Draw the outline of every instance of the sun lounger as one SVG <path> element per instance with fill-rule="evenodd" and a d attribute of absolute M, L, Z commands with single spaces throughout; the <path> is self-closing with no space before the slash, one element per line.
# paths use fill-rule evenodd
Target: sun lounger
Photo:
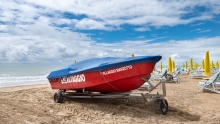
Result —
<path fill-rule="evenodd" d="M 189 75 L 190 79 L 198 78 L 196 79 L 200 78 L 199 79 L 207 77 L 203 74 L 205 73 L 197 72 L 196 72 L 194 73 Z"/>
<path fill-rule="evenodd" d="M 152 79 L 157 80 L 159 80 L 164 77 L 167 73 L 167 69 L 163 71 L 159 74 L 152 74 Z"/>
<path fill-rule="evenodd" d="M 181 71 L 179 71 L 174 75 L 173 79 L 176 83 L 180 83 L 181 82 L 181 78 L 179 76 L 181 73 Z"/>
<path fill-rule="evenodd" d="M 181 74 L 189 74 L 190 70 L 188 69 L 182 69 L 181 72 Z"/>
<path fill-rule="evenodd" d="M 217 78 L 219 77 L 220 73 L 220 72 L 218 72 L 212 76 L 208 81 L 204 80 L 199 82 L 198 85 L 201 87 L 198 91 L 198 93 L 204 90 L 204 89 L 207 90 L 215 92 L 220 94 L 220 90 L 217 88 L 220 86 L 220 82 L 217 82 Z"/>
<path fill-rule="evenodd" d="M 211 74 L 214 74 L 218 72 L 218 70 L 216 69 L 214 70 L 213 71 L 212 69 Z"/>
<path fill-rule="evenodd" d="M 174 82 L 178 83 L 182 80 L 179 78 L 179 76 L 181 73 L 180 69 L 179 71 L 178 69 L 175 73 L 174 71 L 174 76 L 173 76 L 170 74 L 166 74 L 164 79 L 164 77 L 160 78 L 166 82 Z"/>

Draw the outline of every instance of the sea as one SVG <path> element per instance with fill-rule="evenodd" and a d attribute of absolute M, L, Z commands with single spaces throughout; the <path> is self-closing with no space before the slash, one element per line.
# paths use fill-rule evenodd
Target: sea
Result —
<path fill-rule="evenodd" d="M 4 87 L 17 86 L 25 85 L 42 84 L 49 84 L 47 77 L 50 73 L 52 71 L 57 70 L 63 67 L 61 66 L 53 66 L 35 65 L 0 65 L 0 87 Z"/>
<path fill-rule="evenodd" d="M 54 66 L 48 65 L 50 66 L 46 65 L 0 65 L 0 88 L 3 87 L 19 86 L 24 85 L 44 84 L 49 84 L 47 77 L 50 73 L 52 71 L 60 69 L 64 67 L 63 65 L 52 65 Z M 157 66 L 157 70 L 161 70 L 158 68 Z"/>

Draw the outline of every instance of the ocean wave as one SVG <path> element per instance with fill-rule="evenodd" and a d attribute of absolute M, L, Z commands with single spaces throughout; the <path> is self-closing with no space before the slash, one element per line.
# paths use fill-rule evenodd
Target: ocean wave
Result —
<path fill-rule="evenodd" d="M 47 77 L 46 79 L 46 75 L 42 76 L 8 76 L 0 77 L 0 87 L 14 86 L 25 85 L 38 84 L 42 84 L 49 83 Z"/>

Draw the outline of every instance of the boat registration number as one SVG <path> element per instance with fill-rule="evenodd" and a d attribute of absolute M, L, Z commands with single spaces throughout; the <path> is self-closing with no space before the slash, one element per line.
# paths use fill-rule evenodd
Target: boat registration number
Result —
<path fill-rule="evenodd" d="M 85 82 L 86 80 L 85 76 L 83 75 L 85 74 L 81 74 L 77 75 L 73 75 L 68 77 L 63 77 L 61 78 L 61 82 L 62 84 L 66 83 L 79 82 Z"/>
<path fill-rule="evenodd" d="M 102 75 L 107 75 L 120 72 L 132 69 L 132 65 L 127 65 L 129 66 L 125 66 L 114 69 L 108 70 L 101 72 Z"/>

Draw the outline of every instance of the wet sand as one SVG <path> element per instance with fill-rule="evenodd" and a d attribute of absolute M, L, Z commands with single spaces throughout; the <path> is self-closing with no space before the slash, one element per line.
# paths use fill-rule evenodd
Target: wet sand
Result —
<path fill-rule="evenodd" d="M 131 124 L 142 123 L 180 123 L 178 124 L 187 123 L 220 123 L 220 95 L 215 93 L 205 92 L 197 93 L 199 88 L 198 83 L 201 79 L 189 79 L 188 75 L 180 75 L 182 82 L 178 84 L 174 83 L 166 83 L 167 94 L 166 98 L 169 105 L 169 111 L 165 116 L 159 112 L 155 111 L 153 103 L 146 103 L 142 100 L 106 99 L 67 99 L 63 104 L 54 103 L 53 96 L 56 91 L 51 89 L 50 84 L 42 85 L 21 86 L 6 88 L 0 88 L 0 123 L 11 124 L 9 123 L 18 124 L 55 124 L 63 123 L 68 124 L 85 124 L 126 124 L 133 123 Z M 161 88 L 155 89 L 161 91 Z M 158 81 L 151 81 L 156 83 Z"/>

